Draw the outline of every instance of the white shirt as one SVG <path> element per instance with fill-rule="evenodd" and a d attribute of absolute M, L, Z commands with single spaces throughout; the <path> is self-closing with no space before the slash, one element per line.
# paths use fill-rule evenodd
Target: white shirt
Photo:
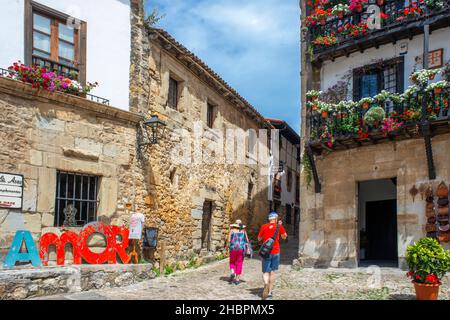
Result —
<path fill-rule="evenodd" d="M 129 239 L 136 239 L 140 240 L 142 237 L 142 232 L 143 226 L 145 222 L 145 216 L 141 213 L 135 213 L 131 216 L 130 221 L 130 228 Z"/>

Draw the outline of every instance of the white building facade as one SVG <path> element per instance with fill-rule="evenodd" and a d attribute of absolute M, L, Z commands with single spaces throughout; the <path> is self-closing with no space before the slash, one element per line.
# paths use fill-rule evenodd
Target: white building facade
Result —
<path fill-rule="evenodd" d="M 67 0 L 63 1 L 49 0 L 15 0 L 0 2 L 0 9 L 3 17 L 0 23 L 0 37 L 2 41 L 0 53 L 0 68 L 6 69 L 15 62 L 20 61 L 28 65 L 35 63 L 43 63 L 58 69 L 63 72 L 77 71 L 80 83 L 98 82 L 99 86 L 93 90 L 91 94 L 110 100 L 110 104 L 125 110 L 129 110 L 129 87 L 131 36 L 130 0 Z"/>

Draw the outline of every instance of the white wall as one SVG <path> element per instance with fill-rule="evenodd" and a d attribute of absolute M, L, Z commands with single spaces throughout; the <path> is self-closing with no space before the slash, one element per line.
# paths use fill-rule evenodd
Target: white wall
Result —
<path fill-rule="evenodd" d="M 422 68 L 421 64 L 416 66 L 415 58 L 419 56 L 422 57 L 423 53 L 423 34 L 415 37 L 411 40 L 407 39 L 398 41 L 396 45 L 391 44 L 387 44 L 379 47 L 379 49 L 373 48 L 366 50 L 362 53 L 358 52 L 351 54 L 348 58 L 344 56 L 337 59 L 333 62 L 329 60 L 324 63 L 321 72 L 321 90 L 325 91 L 328 88 L 336 84 L 344 76 L 356 68 L 373 63 L 380 59 L 388 59 L 400 56 L 399 49 L 401 43 L 408 42 L 408 52 L 405 56 L 405 77 L 404 88 L 406 89 L 410 84 L 409 76 L 414 70 L 414 66 L 417 70 Z M 440 48 L 444 48 L 444 63 L 450 59 L 450 45 L 449 40 L 450 28 L 445 28 L 433 32 L 430 37 L 430 51 L 435 50 Z M 349 82 L 349 95 L 348 99 L 352 100 L 352 81 Z M 440 79 L 436 78 L 436 81 Z"/>
<path fill-rule="evenodd" d="M 130 0 L 35 0 L 38 2 L 79 19 L 87 22 L 87 82 L 99 82 L 100 86 L 91 93 L 111 100 L 111 105 L 125 110 L 129 110 L 129 82 L 131 39 L 130 4 Z M 0 37 L 1 41 L 0 60 L 0 67 L 6 68 L 14 62 L 19 60 L 24 61 L 24 0 L 0 0 L 0 10 L 2 17 L 0 21 Z"/>

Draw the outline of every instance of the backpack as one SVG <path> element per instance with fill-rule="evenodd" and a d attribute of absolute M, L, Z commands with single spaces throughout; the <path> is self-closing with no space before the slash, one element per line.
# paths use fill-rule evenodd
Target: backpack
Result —
<path fill-rule="evenodd" d="M 230 244 L 230 250 L 245 250 L 245 246 L 246 242 L 245 239 L 245 234 L 241 233 L 233 233 L 231 237 Z"/>
<path fill-rule="evenodd" d="M 277 238 L 280 227 L 280 224 L 278 224 L 275 232 L 274 236 L 266 240 L 261 246 L 259 251 L 259 255 L 263 258 L 265 259 L 271 256 L 270 255 L 275 243 L 275 239 Z"/>

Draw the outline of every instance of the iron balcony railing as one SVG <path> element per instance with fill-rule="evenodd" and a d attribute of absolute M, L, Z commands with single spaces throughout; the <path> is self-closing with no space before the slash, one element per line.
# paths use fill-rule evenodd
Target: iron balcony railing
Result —
<path fill-rule="evenodd" d="M 405 129 L 415 127 L 420 124 L 423 99 L 426 99 L 426 118 L 430 123 L 446 121 L 450 120 L 449 103 L 450 88 L 444 88 L 441 93 L 437 94 L 433 91 L 419 91 L 412 94 L 408 97 L 399 102 L 395 103 L 390 100 L 381 103 L 377 102 L 372 103 L 369 108 L 365 109 L 361 106 L 339 111 L 335 110 L 327 113 L 326 117 L 319 113 L 309 110 L 307 118 L 309 129 L 309 140 L 311 144 L 324 144 L 332 138 L 341 141 L 346 140 L 361 141 L 361 137 L 358 132 L 361 127 L 364 133 L 373 134 L 382 133 L 383 122 L 375 124 L 368 125 L 365 120 L 365 115 L 372 106 L 381 106 L 384 110 L 387 117 L 394 119 L 398 123 L 402 123 L 398 131 L 383 133 L 388 136 L 393 136 L 401 134 Z M 368 140 L 370 137 L 366 137 L 362 140 Z"/>
<path fill-rule="evenodd" d="M 80 92 L 71 93 L 67 93 L 65 94 L 70 94 L 78 96 L 83 97 L 88 100 L 98 103 L 106 105 L 110 105 L 110 100 L 94 95 L 80 91 Z M 10 70 L 2 68 L 0 68 L 0 76 L 3 77 L 18 80 L 20 81 L 20 79 L 17 79 L 17 74 L 14 70 Z"/>
<path fill-rule="evenodd" d="M 363 38 L 368 38 L 372 35 L 380 34 L 391 29 L 401 26 L 406 27 L 406 24 L 428 19 L 432 16 L 435 16 L 450 11 L 450 0 L 443 0 L 444 4 L 442 8 L 427 8 L 424 3 L 419 0 L 385 0 L 383 5 L 377 5 L 375 0 L 370 0 L 365 9 L 361 13 L 355 12 L 348 13 L 341 19 L 335 16 L 329 17 L 324 25 L 317 23 L 308 27 L 309 39 L 311 45 L 320 36 L 328 36 L 335 35 L 337 42 L 334 46 L 320 45 L 313 45 L 313 53 L 319 53 L 323 51 L 332 50 L 337 44 L 337 46 L 352 42 L 356 39 Z M 347 24 L 352 25 L 357 25 L 360 23 L 366 23 L 368 18 L 376 12 L 368 12 L 368 5 L 376 5 L 380 8 L 380 11 L 387 15 L 387 18 L 381 20 L 381 28 L 368 28 L 365 34 L 359 32 L 356 36 L 351 34 L 345 27 Z M 412 8 L 420 8 L 421 12 L 419 15 L 414 13 L 405 15 L 405 9 L 409 10 Z"/>

